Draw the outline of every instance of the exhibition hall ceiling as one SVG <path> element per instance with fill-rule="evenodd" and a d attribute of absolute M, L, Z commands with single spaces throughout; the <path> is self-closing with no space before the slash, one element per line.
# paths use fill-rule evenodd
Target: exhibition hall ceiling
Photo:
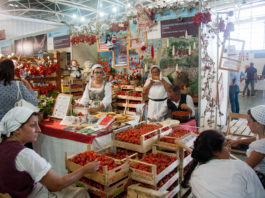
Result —
<path fill-rule="evenodd" d="M 88 23 L 92 21 L 99 20 L 112 17 L 121 13 L 124 13 L 124 17 L 134 11 L 133 7 L 136 2 L 140 2 L 147 7 L 154 6 L 158 6 L 162 7 L 176 2 L 180 5 L 186 3 L 193 3 L 197 1 L 195 0 L 131 0 L 0 0 L 0 13 L 1 17 L 0 21 L 5 19 L 7 17 L 27 18 L 47 21 L 64 24 L 77 24 Z M 213 7 L 223 7 L 230 4 L 245 4 L 260 1 L 262 0 L 208 0 L 209 4 Z"/>

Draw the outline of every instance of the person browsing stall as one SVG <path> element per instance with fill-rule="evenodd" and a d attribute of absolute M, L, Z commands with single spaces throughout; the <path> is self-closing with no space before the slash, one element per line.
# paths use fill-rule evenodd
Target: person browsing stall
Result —
<path fill-rule="evenodd" d="M 19 86 L 23 99 L 31 103 L 36 106 L 38 105 L 38 102 L 36 94 L 33 90 L 30 84 L 27 80 L 21 78 L 19 82 L 14 79 L 15 75 L 15 67 L 13 61 L 9 59 L 6 59 L 0 62 L 0 121 L 6 113 L 11 109 L 14 107 L 15 103 L 21 99 L 20 96 L 18 98 L 18 86 Z"/>
<path fill-rule="evenodd" d="M 230 142 L 232 146 L 236 146 L 240 144 L 246 144 L 250 143 L 249 148 L 246 153 L 247 155 L 246 163 L 253 168 L 256 172 L 262 183 L 264 188 L 265 188 L 265 105 L 260 105 L 249 109 L 247 115 L 248 125 L 251 131 L 251 132 L 255 134 L 255 137 L 238 140 L 232 141 L 234 140 L 230 140 Z"/>
<path fill-rule="evenodd" d="M 15 198 L 42 198 L 55 197 L 59 198 L 84 197 L 89 197 L 89 196 L 85 189 L 75 188 L 70 186 L 80 179 L 84 174 L 96 172 L 99 167 L 100 163 L 95 161 L 85 165 L 76 171 L 61 177 L 56 174 L 52 169 L 50 164 L 43 158 L 37 154 L 34 150 L 24 147 L 24 144 L 31 142 L 36 142 L 38 135 L 41 131 L 38 122 L 38 114 L 29 108 L 23 107 L 15 107 L 6 113 L 0 123 L 0 133 L 2 140 L 0 144 L 0 156 L 1 160 L 0 165 L 0 192 L 9 194 Z"/>
<path fill-rule="evenodd" d="M 166 101 L 168 97 L 167 90 L 171 87 L 171 83 L 169 81 L 167 77 L 162 77 L 160 80 L 160 68 L 158 65 L 154 65 L 150 68 L 151 74 L 151 78 L 148 78 L 143 88 L 143 94 L 148 95 L 149 100 L 148 105 L 148 107 L 147 118 L 151 119 L 158 113 L 162 106 Z"/>
<path fill-rule="evenodd" d="M 167 93 L 169 98 L 161 107 L 159 112 L 153 115 L 155 116 L 152 117 L 152 121 L 159 121 L 163 120 L 168 114 L 171 117 L 172 112 L 177 111 L 187 111 L 190 113 L 191 117 L 194 117 L 195 116 L 195 112 L 193 100 L 191 96 L 186 94 L 181 94 L 181 91 L 179 87 L 175 85 L 171 88 L 169 88 Z"/>
<path fill-rule="evenodd" d="M 112 109 L 111 105 L 112 101 L 112 87 L 110 82 L 106 82 L 104 79 L 104 74 L 102 66 L 98 64 L 95 64 L 92 68 L 91 75 L 92 73 L 92 75 L 89 82 L 86 86 L 85 91 L 81 99 L 80 104 L 84 106 L 89 106 L 88 110 L 90 113 L 94 113 L 99 111 L 106 112 L 110 112 Z"/>
<path fill-rule="evenodd" d="M 226 140 L 224 135 L 218 131 L 214 130 L 207 130 L 200 133 L 194 143 L 194 147 L 191 156 L 193 159 L 192 165 L 184 177 L 184 181 L 182 183 L 182 187 L 186 188 L 190 185 L 193 196 L 197 198 L 265 198 L 265 191 L 262 186 L 262 185 L 254 171 L 244 162 L 240 160 L 234 160 L 230 159 L 230 146 Z"/>

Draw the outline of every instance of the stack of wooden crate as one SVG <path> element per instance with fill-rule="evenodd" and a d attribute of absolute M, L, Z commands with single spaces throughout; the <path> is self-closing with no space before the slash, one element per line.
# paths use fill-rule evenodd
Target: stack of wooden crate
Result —
<path fill-rule="evenodd" d="M 135 85 L 123 85 L 122 84 L 121 89 L 124 95 L 118 94 L 117 97 L 117 106 L 119 107 L 118 112 L 120 113 L 124 113 L 132 115 L 136 115 L 136 105 L 139 104 L 145 103 L 146 100 L 147 102 L 147 97 L 143 96 L 143 88 L 141 87 L 135 87 Z"/>

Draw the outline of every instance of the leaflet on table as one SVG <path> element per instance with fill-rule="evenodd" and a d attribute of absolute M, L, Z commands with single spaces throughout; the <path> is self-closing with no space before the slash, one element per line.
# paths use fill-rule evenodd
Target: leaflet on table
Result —
<path fill-rule="evenodd" d="M 83 116 L 65 116 L 61 122 L 60 121 L 60 125 L 68 125 L 79 124 L 90 123 L 94 123 L 97 119 L 89 115 L 85 115 Z"/>
<path fill-rule="evenodd" d="M 77 133 L 87 134 L 85 135 L 90 134 L 95 133 L 93 132 L 103 129 L 104 128 L 106 128 L 98 125 L 92 125 L 94 126 L 89 126 L 79 130 L 78 129 Z"/>

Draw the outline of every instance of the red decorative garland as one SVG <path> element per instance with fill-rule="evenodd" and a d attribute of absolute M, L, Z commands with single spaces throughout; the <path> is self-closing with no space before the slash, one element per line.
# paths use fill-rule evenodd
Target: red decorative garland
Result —
<path fill-rule="evenodd" d="M 75 36 L 72 37 L 70 41 L 72 45 L 76 44 L 76 45 L 80 43 L 89 43 L 89 45 L 93 45 L 96 41 L 96 36 L 94 35 L 90 35 L 90 36 L 86 34 L 85 35 Z"/>
<path fill-rule="evenodd" d="M 20 75 L 20 71 L 21 69 L 26 70 L 28 71 L 28 75 L 32 77 L 41 76 L 47 76 L 54 73 L 58 73 L 60 68 L 58 64 L 56 63 L 51 63 L 45 66 L 41 65 L 37 66 L 27 62 L 26 63 L 22 63 L 23 66 L 15 69 L 15 74 L 19 79 Z"/>
<path fill-rule="evenodd" d="M 211 13 L 207 11 L 203 13 L 201 12 L 196 13 L 194 17 L 193 18 L 193 23 L 194 23 L 198 26 L 200 26 L 201 23 L 207 24 L 208 23 L 211 21 Z"/>

